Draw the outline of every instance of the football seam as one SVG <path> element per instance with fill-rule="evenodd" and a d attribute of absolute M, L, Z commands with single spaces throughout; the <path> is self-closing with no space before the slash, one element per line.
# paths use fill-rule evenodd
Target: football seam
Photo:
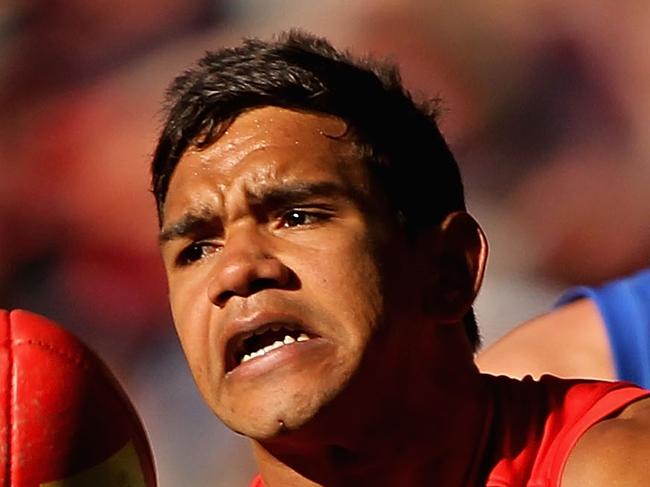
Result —
<path fill-rule="evenodd" d="M 76 366 L 84 370 L 88 370 L 91 368 L 91 364 L 81 356 L 71 354 L 68 352 L 59 348 L 55 347 L 48 343 L 43 341 L 30 339 L 19 339 L 11 342 L 13 346 L 9 348 L 28 345 L 35 346 L 60 357 L 64 359 L 71 364 Z M 13 352 L 11 357 L 13 360 Z"/>

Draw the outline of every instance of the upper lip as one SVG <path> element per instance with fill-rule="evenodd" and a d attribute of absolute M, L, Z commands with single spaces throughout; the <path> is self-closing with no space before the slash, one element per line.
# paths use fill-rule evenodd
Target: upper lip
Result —
<path fill-rule="evenodd" d="M 239 363 L 237 354 L 245 339 L 251 336 L 259 329 L 269 327 L 276 325 L 305 332 L 311 336 L 315 336 L 314 332 L 298 318 L 295 315 L 284 313 L 260 311 L 244 316 L 236 318 L 228 323 L 225 330 L 225 348 L 224 352 L 226 372 L 232 371 Z"/>

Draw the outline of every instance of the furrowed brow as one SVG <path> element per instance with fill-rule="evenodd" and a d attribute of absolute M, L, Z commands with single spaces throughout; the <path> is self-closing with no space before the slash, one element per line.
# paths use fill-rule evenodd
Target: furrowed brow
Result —
<path fill-rule="evenodd" d="M 203 233 L 209 230 L 214 230 L 216 225 L 220 225 L 219 220 L 211 211 L 202 211 L 200 212 L 189 212 L 184 215 L 177 221 L 167 226 L 161 230 L 158 239 L 160 245 L 176 239 L 186 238 L 186 237 Z"/>
<path fill-rule="evenodd" d="M 331 182 L 318 182 L 316 183 L 302 183 L 283 185 L 276 187 L 265 188 L 258 194 L 249 194 L 249 205 L 256 207 L 278 208 L 304 203 L 319 198 L 344 198 L 358 203 L 359 196 L 350 188 Z M 221 219 L 208 209 L 196 212 L 190 211 L 175 222 L 163 228 L 160 233 L 158 239 L 160 246 L 172 240 L 185 238 L 210 232 L 214 232 L 215 228 L 222 226 Z"/>
<path fill-rule="evenodd" d="M 256 195 L 250 195 L 251 204 L 272 207 L 281 207 L 287 205 L 298 204 L 321 197 L 336 198 L 345 197 L 350 198 L 351 196 L 346 188 L 332 182 L 320 182 L 316 183 L 302 183 L 285 185 L 274 187 L 266 188 Z"/>

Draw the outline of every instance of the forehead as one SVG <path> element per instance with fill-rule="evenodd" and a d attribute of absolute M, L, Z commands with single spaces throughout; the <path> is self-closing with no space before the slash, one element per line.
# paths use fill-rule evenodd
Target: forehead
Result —
<path fill-rule="evenodd" d="M 365 165 L 359 163 L 359 150 L 348 130 L 348 124 L 340 118 L 323 114 L 302 112 L 276 107 L 264 107 L 248 111 L 237 117 L 224 134 L 211 145 L 205 149 L 190 148 L 181 158 L 171 178 L 165 205 L 165 213 L 172 209 L 201 206 L 200 200 L 205 201 L 206 191 L 218 197 L 237 186 L 253 193 L 271 184 L 304 182 L 323 179 L 365 185 L 366 177 Z"/>

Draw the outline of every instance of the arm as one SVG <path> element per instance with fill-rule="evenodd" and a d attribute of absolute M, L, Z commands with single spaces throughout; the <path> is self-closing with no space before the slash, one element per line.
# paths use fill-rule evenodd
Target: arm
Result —
<path fill-rule="evenodd" d="M 608 486 L 629 487 L 640 487 L 649 485 L 650 479 L 650 411 L 650 397 L 636 402 L 626 408 L 617 417 L 600 422 L 589 430 L 578 442 L 568 459 L 561 482 L 561 487 L 604 487 Z"/>
<path fill-rule="evenodd" d="M 604 324 L 596 306 L 591 300 L 581 299 L 525 323 L 514 330 L 479 354 L 477 363 L 483 372 L 519 377 L 527 375 L 538 377 L 544 374 L 550 374 L 562 377 L 587 377 L 613 380 L 615 376 L 613 361 Z"/>

